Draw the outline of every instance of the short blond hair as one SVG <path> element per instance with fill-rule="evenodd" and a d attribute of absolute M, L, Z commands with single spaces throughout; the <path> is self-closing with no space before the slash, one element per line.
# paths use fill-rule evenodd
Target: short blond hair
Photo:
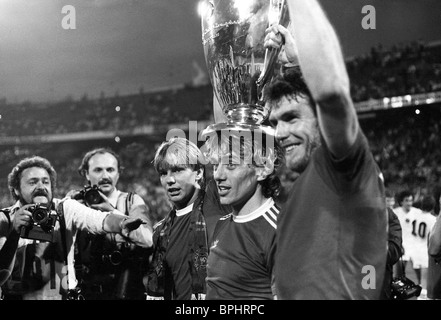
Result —
<path fill-rule="evenodd" d="M 203 148 L 204 156 L 209 160 L 211 164 L 218 164 L 222 161 L 221 158 L 228 157 L 230 163 L 237 164 L 243 163 L 251 165 L 255 167 L 263 167 L 267 175 L 266 179 L 261 183 L 263 192 L 266 197 L 277 196 L 281 190 L 281 182 L 278 176 L 284 162 L 284 152 L 277 140 L 272 135 L 268 135 L 262 132 L 259 134 L 249 131 L 245 134 L 237 131 L 223 132 L 218 131 L 216 135 L 211 135 L 207 140 Z"/>
<path fill-rule="evenodd" d="M 157 150 L 153 161 L 155 170 L 159 173 L 163 170 L 167 170 L 173 167 L 178 166 L 191 168 L 193 170 L 197 170 L 204 167 L 205 162 L 205 157 L 197 146 L 192 142 L 184 138 L 174 137 L 167 141 L 163 142 Z"/>

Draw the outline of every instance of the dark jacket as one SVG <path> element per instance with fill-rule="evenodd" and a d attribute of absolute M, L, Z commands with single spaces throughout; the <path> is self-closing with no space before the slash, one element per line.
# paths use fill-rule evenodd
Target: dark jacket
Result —
<path fill-rule="evenodd" d="M 383 285 L 383 289 L 380 298 L 382 300 L 391 300 L 391 284 L 393 277 L 393 268 L 394 264 L 398 262 L 403 253 L 402 242 L 402 229 L 398 218 L 391 208 L 387 208 L 388 216 L 388 249 L 386 265 L 386 270 Z"/>

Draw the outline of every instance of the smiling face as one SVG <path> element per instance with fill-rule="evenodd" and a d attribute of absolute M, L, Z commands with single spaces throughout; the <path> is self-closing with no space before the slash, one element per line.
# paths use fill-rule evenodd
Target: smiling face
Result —
<path fill-rule="evenodd" d="M 276 136 L 282 146 L 285 150 L 286 165 L 291 171 L 299 173 L 303 172 L 310 160 L 312 153 L 320 144 L 320 134 L 317 119 L 311 107 L 308 99 L 300 97 L 296 99 L 283 97 L 272 106 L 272 110 L 269 119 L 276 130 Z"/>
<path fill-rule="evenodd" d="M 214 176 L 218 189 L 218 193 L 220 197 L 220 201 L 222 205 L 230 205 L 238 211 L 252 198 L 258 188 L 258 177 L 255 169 L 253 165 L 243 163 L 237 164 L 229 163 L 228 157 L 219 164 L 214 165 Z"/>
<path fill-rule="evenodd" d="M 86 173 L 86 177 L 91 185 L 97 185 L 106 196 L 109 196 L 115 189 L 119 178 L 118 161 L 112 154 L 108 153 L 97 153 L 89 159 L 88 163 L 89 167 Z"/>
<path fill-rule="evenodd" d="M 21 175 L 20 182 L 20 186 L 19 190 L 15 189 L 15 193 L 19 198 L 19 199 L 22 204 L 40 203 L 49 203 L 52 199 L 51 182 L 49 174 L 45 169 L 38 167 L 31 167 L 24 170 Z"/>
<path fill-rule="evenodd" d="M 275 157 L 273 150 L 268 150 L 264 156 L 264 151 L 260 145 L 258 140 L 252 139 L 251 136 L 243 135 L 243 132 L 232 131 L 218 132 L 216 136 L 210 137 L 204 146 L 207 153 L 207 157 L 214 168 L 213 177 L 217 185 L 219 198 L 221 204 L 231 206 L 235 215 L 244 215 L 254 211 L 271 195 L 265 195 L 263 191 L 263 186 L 266 182 L 267 177 L 273 173 Z"/>

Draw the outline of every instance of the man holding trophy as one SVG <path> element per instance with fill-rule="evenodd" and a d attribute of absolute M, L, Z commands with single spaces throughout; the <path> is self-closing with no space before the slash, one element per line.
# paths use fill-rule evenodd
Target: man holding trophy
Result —
<path fill-rule="evenodd" d="M 293 33 L 280 26 L 274 26 L 268 30 L 265 45 L 269 47 L 280 48 L 284 42 L 286 57 L 291 61 L 298 59 L 299 67 L 287 69 L 282 76 L 277 77 L 265 90 L 266 106 L 271 109 L 270 120 L 275 127 L 277 138 L 285 149 L 287 167 L 298 175 L 279 217 L 277 232 L 277 253 L 275 262 L 276 291 L 279 299 L 379 299 L 381 291 L 387 253 L 387 219 L 383 181 L 382 175 L 371 154 L 368 143 L 359 125 L 357 116 L 350 94 L 349 80 L 337 36 L 317 0 L 287 0 Z"/>

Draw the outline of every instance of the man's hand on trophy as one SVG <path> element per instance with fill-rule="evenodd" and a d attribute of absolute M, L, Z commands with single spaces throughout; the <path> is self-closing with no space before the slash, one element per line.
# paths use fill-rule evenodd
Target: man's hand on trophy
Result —
<path fill-rule="evenodd" d="M 298 56 L 298 50 L 293 36 L 291 32 L 286 28 L 281 25 L 273 25 L 266 29 L 266 34 L 265 39 L 264 46 L 268 48 L 268 47 L 279 48 L 283 46 L 280 52 L 278 57 L 279 61 L 283 66 L 288 67 L 299 65 Z"/>

